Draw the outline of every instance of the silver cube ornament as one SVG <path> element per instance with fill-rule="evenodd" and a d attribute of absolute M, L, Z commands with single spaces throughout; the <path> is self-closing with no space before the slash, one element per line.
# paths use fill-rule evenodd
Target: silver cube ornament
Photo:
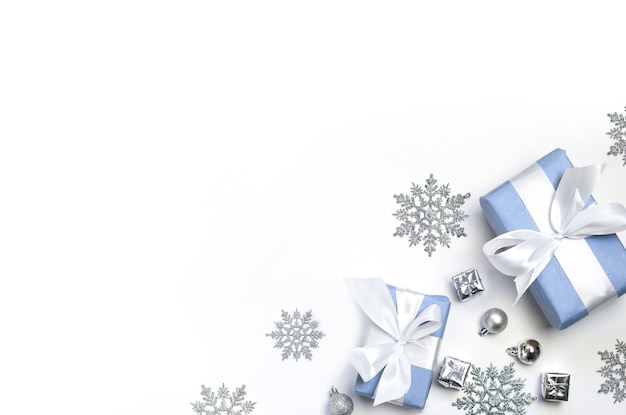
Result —
<path fill-rule="evenodd" d="M 549 401 L 561 402 L 562 401 L 568 401 L 570 382 L 570 375 L 565 373 L 553 373 L 550 372 L 542 374 L 541 383 L 542 396 L 544 400 Z"/>
<path fill-rule="evenodd" d="M 459 299 L 462 302 L 469 300 L 483 293 L 485 289 L 477 269 L 473 268 L 452 277 L 452 280 Z"/>
<path fill-rule="evenodd" d="M 446 356 L 443 361 L 438 377 L 438 382 L 445 387 L 461 390 L 463 387 L 472 364 L 449 356 Z"/>

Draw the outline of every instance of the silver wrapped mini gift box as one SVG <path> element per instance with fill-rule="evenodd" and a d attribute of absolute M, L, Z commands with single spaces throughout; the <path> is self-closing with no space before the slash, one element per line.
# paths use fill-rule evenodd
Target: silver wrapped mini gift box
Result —
<path fill-rule="evenodd" d="M 472 364 L 449 356 L 446 356 L 443 361 L 438 378 L 438 382 L 447 388 L 462 389 Z"/>
<path fill-rule="evenodd" d="M 462 302 L 469 300 L 485 291 L 482 281 L 476 268 L 473 268 L 452 277 L 452 280 L 459 299 Z"/>
<path fill-rule="evenodd" d="M 565 373 L 551 373 L 550 372 L 542 374 L 541 382 L 542 396 L 545 401 L 568 401 L 570 382 L 570 375 Z"/>

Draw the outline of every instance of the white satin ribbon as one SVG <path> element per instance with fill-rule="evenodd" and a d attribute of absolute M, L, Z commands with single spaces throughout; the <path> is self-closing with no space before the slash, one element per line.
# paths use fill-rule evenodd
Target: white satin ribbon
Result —
<path fill-rule="evenodd" d="M 611 234 L 626 229 L 626 208 L 619 203 L 597 204 L 584 208 L 604 169 L 604 164 L 584 167 L 566 169 L 556 190 L 549 186 L 550 190 L 538 189 L 542 196 L 536 197 L 521 197 L 528 210 L 537 212 L 543 209 L 532 204 L 541 204 L 546 193 L 551 193 L 548 198 L 552 205 L 543 210 L 545 216 L 536 213 L 532 217 L 540 231 L 524 229 L 507 232 L 487 242 L 483 247 L 483 251 L 493 266 L 505 275 L 514 276 L 517 292 L 516 303 L 544 269 L 563 242 L 585 238 L 589 236 Z M 537 185 L 532 175 L 541 167 L 533 165 L 518 178 L 512 179 L 512 183 L 517 179 L 521 188 Z M 585 278 L 593 276 L 588 274 Z"/>
<path fill-rule="evenodd" d="M 417 314 L 423 300 L 423 295 L 398 289 L 396 293 L 397 312 L 387 287 L 382 279 L 345 279 L 346 283 L 358 304 L 373 323 L 364 347 L 354 348 L 348 358 L 365 382 L 369 381 L 382 370 L 383 371 L 375 392 L 374 405 L 395 400 L 404 396 L 409 390 L 411 383 L 411 365 L 420 366 L 431 370 L 436 355 L 439 338 L 430 336 L 442 327 L 441 308 L 434 304 L 425 308 L 421 313 Z"/>

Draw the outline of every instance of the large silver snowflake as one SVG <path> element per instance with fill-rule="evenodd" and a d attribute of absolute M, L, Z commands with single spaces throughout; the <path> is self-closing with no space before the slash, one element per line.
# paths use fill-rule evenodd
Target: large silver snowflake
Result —
<path fill-rule="evenodd" d="M 199 415 L 246 415 L 251 414 L 257 402 L 246 401 L 245 398 L 246 393 L 245 388 L 245 384 L 235 390 L 232 394 L 224 384 L 215 392 L 202 385 L 202 401 L 198 401 L 191 403 L 193 411 Z"/>
<path fill-rule="evenodd" d="M 611 114 L 607 114 L 614 126 L 610 131 L 606 133 L 608 135 L 615 141 L 613 145 L 611 145 L 609 152 L 606 154 L 616 156 L 621 155 L 624 161 L 624 165 L 626 165 L 626 119 L 624 115 L 616 113 Z"/>
<path fill-rule="evenodd" d="M 304 356 L 307 360 L 312 360 L 312 349 L 318 348 L 318 342 L 324 335 L 321 331 L 317 330 L 319 323 L 312 319 L 312 311 L 310 310 L 302 314 L 297 309 L 291 314 L 282 309 L 281 318 L 283 319 L 274 323 L 275 330 L 265 335 L 275 340 L 274 348 L 282 349 L 282 361 L 292 356 L 296 361 Z"/>
<path fill-rule="evenodd" d="M 614 403 L 621 402 L 626 399 L 626 343 L 617 339 L 615 347 L 615 352 L 606 350 L 598 353 L 601 357 L 601 360 L 607 364 L 603 366 L 598 371 L 605 380 L 601 385 L 598 392 L 606 394 L 613 393 Z"/>
<path fill-rule="evenodd" d="M 464 203 L 466 199 L 470 197 L 470 193 L 463 195 L 459 194 L 450 196 L 449 184 L 439 186 L 431 173 L 425 187 L 413 184 L 410 195 L 399 194 L 393 196 L 401 207 L 394 215 L 401 223 L 396 229 L 394 236 L 404 237 L 409 236 L 409 247 L 423 242 L 424 248 L 430 257 L 435 250 L 437 245 L 449 247 L 452 234 L 458 238 L 466 236 L 464 228 L 459 225 L 467 217 L 460 208 Z"/>
<path fill-rule="evenodd" d="M 514 378 L 515 370 L 512 362 L 500 371 L 492 364 L 483 372 L 480 368 L 473 365 L 471 371 L 472 381 L 464 383 L 463 391 L 465 395 L 451 404 L 459 410 L 467 410 L 466 415 L 489 414 L 507 415 L 505 414 L 520 415 L 526 414 L 526 407 L 538 398 L 522 391 L 526 379 Z"/>

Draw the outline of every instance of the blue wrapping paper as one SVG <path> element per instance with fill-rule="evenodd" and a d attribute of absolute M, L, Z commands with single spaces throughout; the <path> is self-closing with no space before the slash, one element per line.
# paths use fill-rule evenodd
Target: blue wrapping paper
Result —
<path fill-rule="evenodd" d="M 401 402 L 392 402 L 408 407 L 420 409 L 424 408 L 429 393 L 433 378 L 433 371 L 436 361 L 436 357 L 429 368 L 425 368 L 411 365 L 411 385 L 409 390 L 404 396 Z M 426 295 L 419 309 L 418 314 L 424 309 L 432 304 L 436 304 L 440 307 L 441 313 L 442 327 L 431 335 L 441 340 L 444 334 L 450 307 L 450 301 L 448 297 L 437 295 Z M 366 397 L 373 398 L 379 381 L 382 375 L 382 371 L 366 383 L 358 374 L 355 387 L 355 392 Z M 387 285 L 389 291 L 394 303 L 397 308 L 396 295 L 396 290 L 400 290 L 392 285 Z"/>
<path fill-rule="evenodd" d="M 564 329 L 588 315 L 589 311 L 583 302 L 579 293 L 572 283 L 556 258 L 554 256 L 529 289 L 532 295 L 553 327 L 559 329 Z M 525 229 L 538 230 L 524 202 L 510 181 L 506 181 L 492 191 L 480 198 L 480 204 L 484 215 L 494 232 L 498 235 L 514 230 Z M 618 237 L 614 234 L 593 236 L 584 239 L 606 275 L 601 278 L 608 278 L 616 294 L 599 300 L 604 303 L 626 292 L 626 251 Z M 564 150 L 556 149 L 536 162 L 543 171 L 554 188 L 556 188 L 565 170 L 573 167 Z M 591 275 L 588 278 L 599 278 L 601 276 Z"/>

